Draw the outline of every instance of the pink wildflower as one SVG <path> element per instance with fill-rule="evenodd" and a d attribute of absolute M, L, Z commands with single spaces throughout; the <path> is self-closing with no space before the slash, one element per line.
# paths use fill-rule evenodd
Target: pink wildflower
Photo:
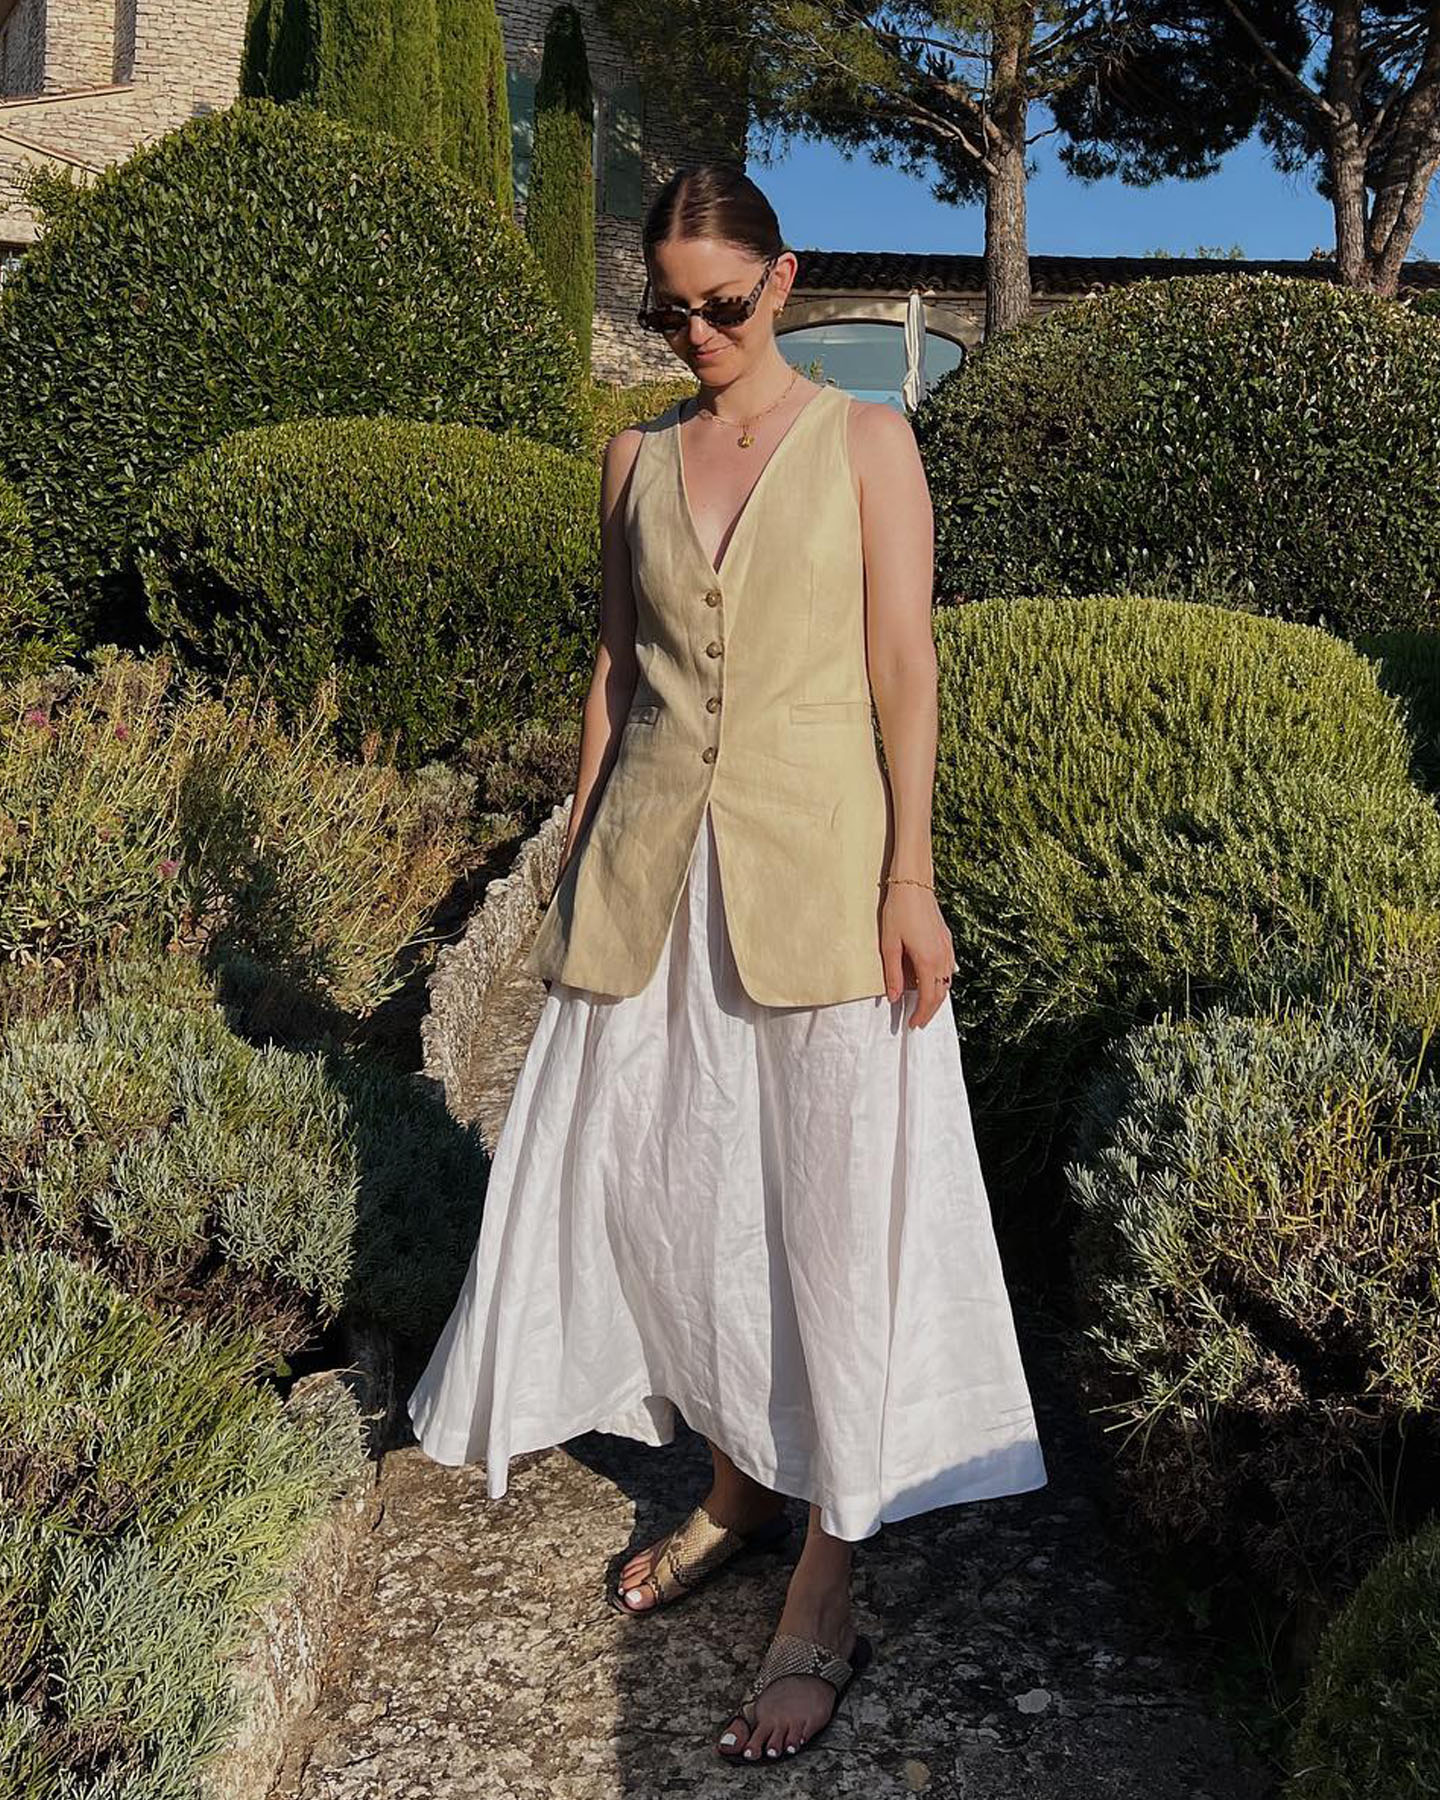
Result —
<path fill-rule="evenodd" d="M 178 860 L 170 858 L 160 860 L 157 866 L 159 872 L 165 879 L 171 879 L 179 872 L 180 864 Z"/>
<path fill-rule="evenodd" d="M 114 734 L 117 739 L 121 741 L 127 741 L 131 735 L 130 728 L 122 721 L 117 721 L 114 728 Z"/>

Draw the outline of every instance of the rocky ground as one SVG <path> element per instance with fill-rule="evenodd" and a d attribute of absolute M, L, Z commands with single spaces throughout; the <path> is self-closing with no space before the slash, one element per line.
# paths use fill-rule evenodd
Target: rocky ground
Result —
<path fill-rule="evenodd" d="M 378 1525 L 358 1555 L 319 1707 L 294 1733 L 274 1800 L 596 1800 L 718 1796 L 757 1780 L 770 1792 L 837 1799 L 917 1794 L 966 1800 L 1268 1800 L 1272 1781 L 1235 1726 L 1219 1719 L 1193 1642 L 1158 1604 L 1142 1551 L 1114 1521 L 1104 1457 L 1074 1395 L 1051 1321 L 1016 1297 L 1016 1315 L 1049 1470 L 1049 1485 L 1032 1493 L 937 1511 L 888 1527 L 856 1548 L 854 1592 L 858 1626 L 873 1638 L 877 1659 L 847 1694 L 835 1723 L 815 1748 L 779 1762 L 730 1767 L 712 1749 L 778 1619 L 799 1529 L 785 1552 L 731 1567 L 677 1608 L 627 1619 L 604 1603 L 606 1569 L 677 1522 L 706 1488 L 705 1444 L 687 1431 L 662 1450 L 596 1434 L 513 1461 L 505 1499 L 488 1501 L 480 1468 L 442 1469 L 409 1443 L 383 1457 Z M 493 1144 L 542 991 L 518 972 L 489 1016 L 495 1029 L 477 1059 L 466 1107 Z"/>

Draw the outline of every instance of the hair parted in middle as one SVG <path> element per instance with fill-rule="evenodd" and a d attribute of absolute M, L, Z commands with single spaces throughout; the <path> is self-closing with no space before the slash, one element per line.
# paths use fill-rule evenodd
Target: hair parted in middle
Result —
<path fill-rule="evenodd" d="M 714 238 L 727 242 L 762 259 L 771 258 L 786 249 L 775 211 L 766 196 L 739 164 L 724 160 L 710 160 L 680 168 L 665 182 L 648 209 L 642 231 L 642 249 L 647 261 L 654 246 L 673 239 Z"/>

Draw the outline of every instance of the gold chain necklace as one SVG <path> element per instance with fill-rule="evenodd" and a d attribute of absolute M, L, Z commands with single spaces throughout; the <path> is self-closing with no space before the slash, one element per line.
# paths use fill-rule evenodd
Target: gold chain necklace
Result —
<path fill-rule="evenodd" d="M 791 378 L 786 387 L 773 403 L 747 420 L 739 421 L 724 419 L 709 408 L 701 405 L 697 398 L 696 407 L 696 414 L 703 414 L 718 422 L 732 425 L 741 423 L 741 434 L 737 442 L 740 448 L 749 448 L 755 441 L 749 427 L 775 409 L 787 397 L 799 374 L 799 368 L 792 368 Z"/>

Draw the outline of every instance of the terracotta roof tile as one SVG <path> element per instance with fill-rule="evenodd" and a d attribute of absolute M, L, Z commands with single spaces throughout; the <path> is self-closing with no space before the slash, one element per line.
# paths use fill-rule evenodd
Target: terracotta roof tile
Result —
<path fill-rule="evenodd" d="M 943 294 L 983 294 L 984 286 L 983 259 L 978 255 L 797 249 L 798 268 L 794 291 L 851 292 L 877 291 L 908 292 L 913 286 Z M 1030 263 L 1032 292 L 1037 295 L 1084 292 L 1113 285 L 1182 274 L 1262 272 L 1316 279 L 1334 279 L 1334 262 L 1332 258 L 1256 259 L 1053 255 L 1031 254 Z M 1401 288 L 1425 289 L 1440 288 L 1440 262 L 1411 261 L 1402 266 Z"/>

